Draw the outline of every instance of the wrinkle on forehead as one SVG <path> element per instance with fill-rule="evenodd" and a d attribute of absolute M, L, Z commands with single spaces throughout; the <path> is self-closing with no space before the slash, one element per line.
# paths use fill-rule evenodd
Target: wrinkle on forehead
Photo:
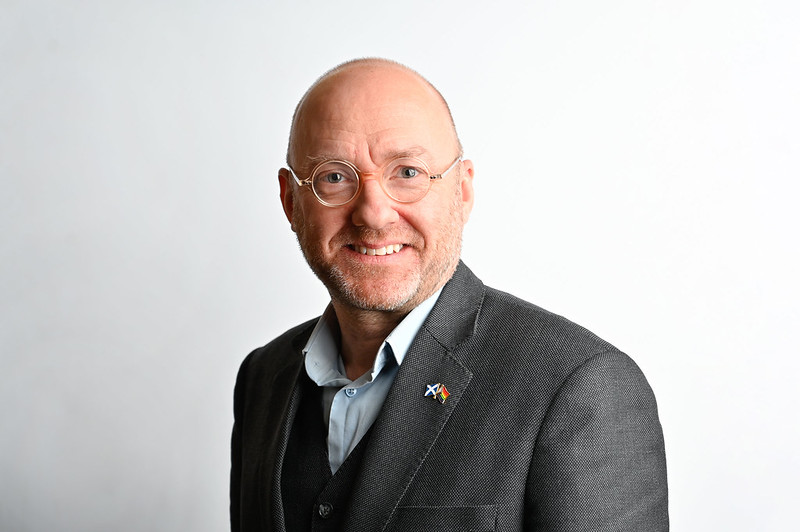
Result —
<path fill-rule="evenodd" d="M 371 155 L 372 159 L 377 166 L 382 166 L 391 161 L 398 158 L 409 157 L 415 157 L 424 160 L 430 155 L 428 150 L 421 146 L 409 146 L 404 148 L 382 152 L 380 156 Z M 360 170 L 367 170 L 359 166 L 356 162 L 357 157 L 343 157 L 339 154 L 334 153 L 318 152 L 318 153 L 305 155 L 297 169 L 310 171 L 319 164 L 329 161 L 336 160 L 344 161 L 352 164 Z"/>

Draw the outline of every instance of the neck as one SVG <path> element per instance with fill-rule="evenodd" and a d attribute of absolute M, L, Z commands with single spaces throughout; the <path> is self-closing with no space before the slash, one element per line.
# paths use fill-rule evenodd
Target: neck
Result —
<path fill-rule="evenodd" d="M 336 313 L 341 335 L 341 355 L 347 377 L 353 381 L 372 368 L 379 348 L 388 335 L 402 320 L 409 312 L 388 312 L 357 309 L 333 300 L 332 304 Z"/>

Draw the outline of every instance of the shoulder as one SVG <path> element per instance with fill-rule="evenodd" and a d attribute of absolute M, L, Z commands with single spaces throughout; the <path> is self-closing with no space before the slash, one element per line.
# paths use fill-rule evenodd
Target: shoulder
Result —
<path fill-rule="evenodd" d="M 315 318 L 288 330 L 265 345 L 250 352 L 241 364 L 239 372 L 239 381 L 246 374 L 257 374 L 262 375 L 272 373 L 276 373 L 286 366 L 298 363 L 302 358 L 302 348 L 319 318 Z"/>
<path fill-rule="evenodd" d="M 632 386 L 649 398 L 652 394 L 640 369 L 628 355 L 587 329 L 559 315 L 507 293 L 486 287 L 472 337 L 459 347 L 460 359 L 475 373 L 493 379 L 502 379 L 535 395 L 553 398 L 561 391 L 578 388 L 602 390 L 609 393 Z"/>
<path fill-rule="evenodd" d="M 624 366 L 634 364 L 613 345 L 581 326 L 557 314 L 505 292 L 485 285 L 461 262 L 453 277 L 446 287 L 427 322 L 429 332 L 473 373 L 486 375 L 493 379 L 506 378 L 520 386 L 530 386 L 542 393 L 554 393 L 572 372 L 594 357 L 604 355 L 602 359 L 610 362 L 617 361 Z"/>
<path fill-rule="evenodd" d="M 252 351 L 241 364 L 236 379 L 234 390 L 234 420 L 241 420 L 247 411 L 257 418 L 264 418 L 275 398 L 282 404 L 288 399 L 299 371 L 302 365 L 302 348 L 316 321 L 316 319 L 304 323 L 287 331 L 267 344 Z"/>
<path fill-rule="evenodd" d="M 539 363 L 555 358 L 573 359 L 578 365 L 596 354 L 618 351 L 614 346 L 583 327 L 562 316 L 549 311 L 505 292 L 487 287 L 476 327 L 476 334 L 494 338 L 521 354 L 526 353 L 536 358 Z"/>

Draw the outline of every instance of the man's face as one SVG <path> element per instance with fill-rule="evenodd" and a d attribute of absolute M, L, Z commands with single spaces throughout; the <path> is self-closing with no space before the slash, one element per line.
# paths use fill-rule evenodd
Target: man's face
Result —
<path fill-rule="evenodd" d="M 281 194 L 285 211 L 311 268 L 327 287 L 334 302 L 365 310 L 408 312 L 432 294 L 450 278 L 459 260 L 462 230 L 472 206 L 472 164 L 465 160 L 432 186 L 427 195 L 417 203 L 403 204 L 389 198 L 380 186 L 379 175 L 365 177 L 360 195 L 344 206 L 328 207 L 319 203 L 309 187 L 297 187 L 285 171 L 281 173 Z M 363 174 L 378 171 L 386 162 L 399 155 L 414 155 L 425 161 L 434 174 L 444 171 L 458 154 L 457 141 L 443 103 L 425 83 L 403 69 L 382 65 L 351 67 L 323 81 L 306 99 L 299 112 L 292 139 L 291 164 L 301 178 L 308 177 L 316 162 L 322 159 L 337 159 L 353 162 Z"/>

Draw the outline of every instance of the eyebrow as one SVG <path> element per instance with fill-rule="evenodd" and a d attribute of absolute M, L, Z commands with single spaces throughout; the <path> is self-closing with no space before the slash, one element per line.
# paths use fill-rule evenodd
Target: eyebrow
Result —
<path fill-rule="evenodd" d="M 308 165 L 308 167 L 312 167 L 320 163 L 331 160 L 343 160 L 339 157 L 334 155 L 321 154 L 316 155 L 309 155 L 304 158 L 304 164 Z"/>
<path fill-rule="evenodd" d="M 402 157 L 420 157 L 430 153 L 427 149 L 418 145 L 414 145 L 406 148 L 384 152 L 382 158 L 385 162 Z M 336 155 L 321 153 L 314 155 L 307 155 L 304 159 L 304 163 L 303 170 L 309 170 L 323 162 L 333 160 L 344 160 L 351 163 L 355 166 L 355 163 Z"/>
<path fill-rule="evenodd" d="M 387 161 L 395 158 L 402 157 L 419 157 L 430 153 L 426 148 L 418 145 L 414 145 L 401 150 L 395 150 L 387 152 L 385 158 Z"/>

